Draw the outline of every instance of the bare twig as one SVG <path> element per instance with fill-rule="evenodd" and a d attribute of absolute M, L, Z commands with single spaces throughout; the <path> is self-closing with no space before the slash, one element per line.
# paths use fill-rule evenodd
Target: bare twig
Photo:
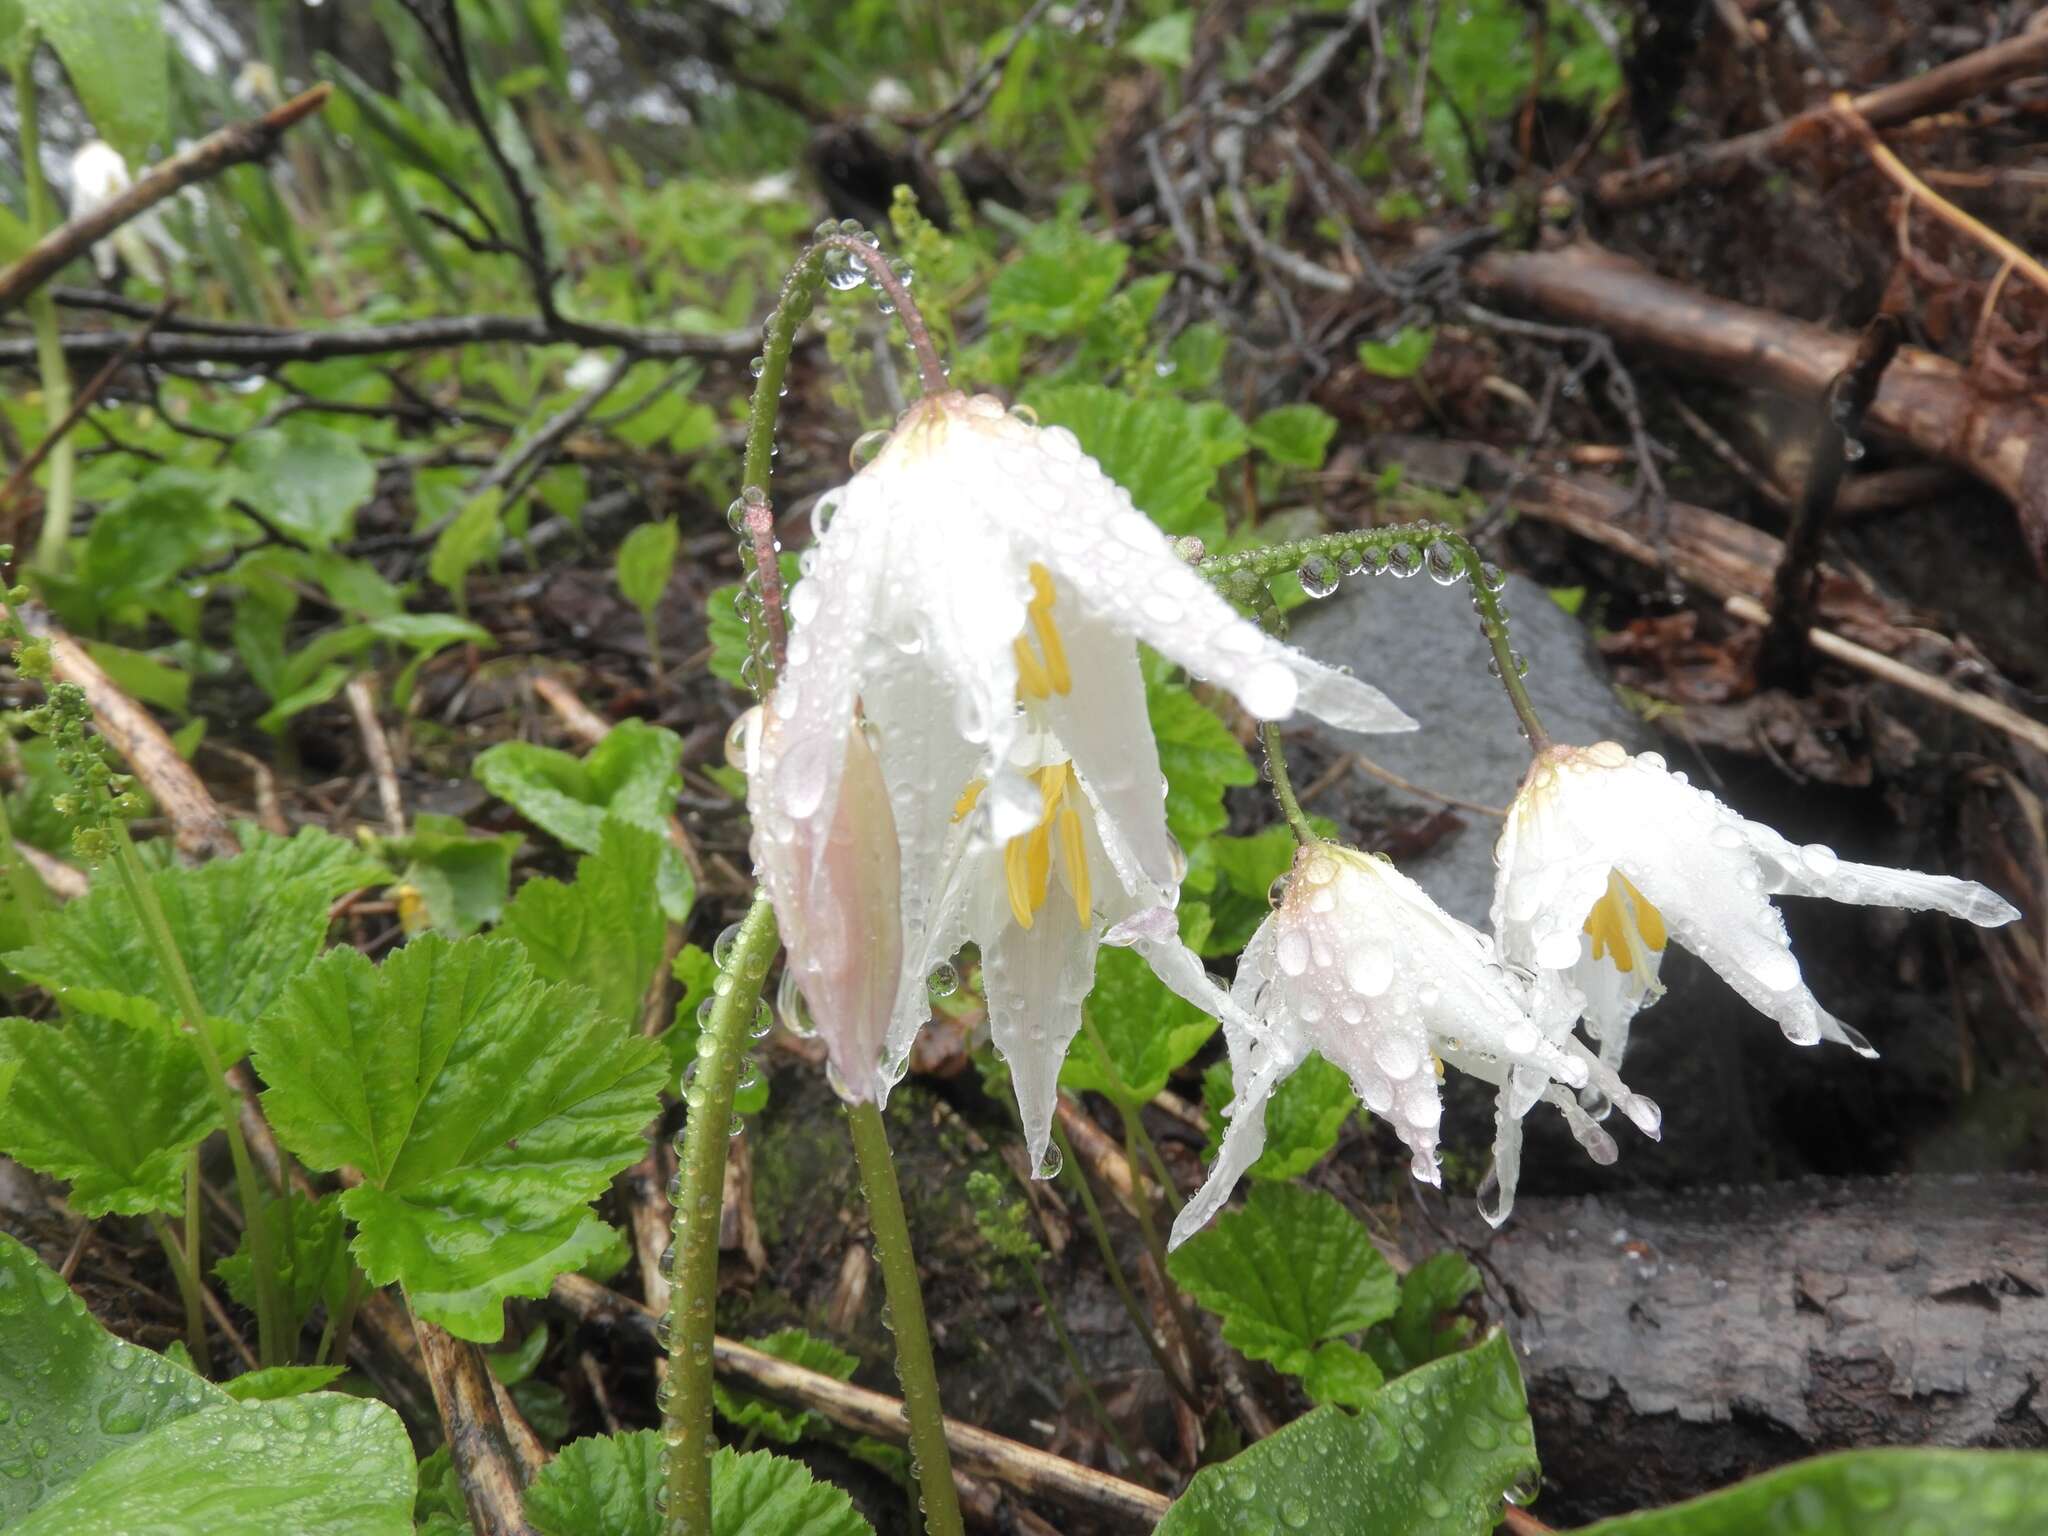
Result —
<path fill-rule="evenodd" d="M 415 1318 L 414 1329 L 467 1508 L 478 1536 L 533 1536 L 523 1514 L 521 1471 L 511 1450 L 488 1368 L 477 1345 L 457 1340 L 436 1324 Z"/>
<path fill-rule="evenodd" d="M 407 826 L 395 761 L 388 740 L 378 718 L 373 683 L 367 675 L 358 674 L 350 679 L 346 687 L 347 699 L 355 719 L 376 784 L 388 834 L 395 838 L 404 838 Z"/>
<path fill-rule="evenodd" d="M 1135 1528 L 1150 1530 L 1171 1504 L 1165 1495 L 950 1418 L 944 1428 L 956 1467 L 1026 1493 Z M 900 1401 L 804 1368 L 719 1336 L 714 1343 L 714 1370 L 778 1399 L 802 1404 L 847 1429 L 900 1443 L 908 1433 Z M 585 1321 L 616 1326 L 641 1347 L 655 1351 L 655 1312 L 582 1276 L 563 1275 L 552 1284 L 552 1298 Z"/>
<path fill-rule="evenodd" d="M 1629 209 L 1660 201 L 1698 183 L 1713 185 L 1728 182 L 1750 167 L 1786 158 L 1800 147 L 1820 141 L 1829 122 L 1840 117 L 1834 105 L 1819 105 L 1775 125 L 1701 148 L 1660 157 L 1640 166 L 1606 173 L 1594 185 L 1594 201 L 1611 210 Z M 2032 31 L 1970 54 L 1917 76 L 1855 97 L 1850 106 L 1874 128 L 1901 124 L 2048 69 L 2048 31 Z"/>
<path fill-rule="evenodd" d="M 90 884 L 87 875 L 76 867 L 32 845 L 17 840 L 14 846 L 16 852 L 34 871 L 53 897 L 60 901 L 72 900 L 84 894 Z"/>
<path fill-rule="evenodd" d="M 52 230 L 0 274 L 0 314 L 13 308 L 76 257 L 126 223 L 187 186 L 207 178 L 228 167 L 266 157 L 287 129 L 324 106 L 333 89 L 323 82 L 258 118 L 227 126 L 150 169 L 118 196 Z"/>

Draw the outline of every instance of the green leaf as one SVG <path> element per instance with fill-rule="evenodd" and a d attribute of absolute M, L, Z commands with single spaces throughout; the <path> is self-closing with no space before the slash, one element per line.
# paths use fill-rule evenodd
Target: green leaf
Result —
<path fill-rule="evenodd" d="M 1290 1374 L 1309 1376 L 1318 1347 L 1327 1340 L 1363 1330 L 1393 1314 L 1398 1304 L 1398 1281 L 1363 1226 L 1336 1198 L 1322 1191 L 1271 1182 L 1254 1185 L 1243 1209 L 1222 1214 L 1168 1257 L 1173 1278 L 1223 1321 L 1224 1338 L 1252 1359 L 1266 1360 Z M 1362 1356 L 1343 1373 L 1354 1382 L 1370 1364 Z"/>
<path fill-rule="evenodd" d="M 803 1435 L 823 1428 L 829 1422 L 813 1411 L 786 1407 L 756 1395 L 713 1382 L 713 1399 L 718 1412 L 737 1427 L 786 1445 L 796 1443 Z M 850 1380 L 859 1363 L 858 1358 L 828 1341 L 815 1336 L 798 1326 L 746 1341 L 752 1348 L 843 1381 Z"/>
<path fill-rule="evenodd" d="M 225 1059 L 240 1059 L 245 1028 L 277 995 L 284 983 L 316 957 L 327 932 L 329 899 L 321 885 L 309 880 L 273 880 L 271 858 L 248 853 L 193 869 L 163 868 L 148 875 Z M 170 1030 L 179 1022 L 179 1003 L 119 882 L 111 873 L 103 873 L 83 895 L 46 919 L 40 945 L 4 957 L 16 973 L 61 997 L 72 1007 L 134 1025 Z"/>
<path fill-rule="evenodd" d="M 1095 384 L 1074 384 L 1029 392 L 1027 397 L 1045 426 L 1067 426 L 1112 479 L 1129 491 L 1136 505 L 1167 533 L 1220 539 L 1224 531 L 1222 511 L 1211 495 L 1219 467 L 1244 453 L 1242 426 L 1222 407 L 1206 410 L 1164 394 L 1139 398 Z"/>
<path fill-rule="evenodd" d="M 139 170 L 154 145 L 168 142 L 169 93 L 168 56 L 162 6 L 158 0 L 23 0 L 20 13 L 37 26 L 64 64 L 74 90 L 100 136 L 112 143 Z"/>
<path fill-rule="evenodd" d="M 736 607 L 741 584 L 733 583 L 714 589 L 707 600 L 707 638 L 713 651 L 707 665 L 712 674 L 736 688 L 749 687 L 741 669 L 749 654 L 749 634 L 746 622 Z M 800 578 L 796 557 L 785 553 L 780 557 L 779 568 L 785 592 Z"/>
<path fill-rule="evenodd" d="M 1166 781 L 1166 816 L 1169 832 L 1185 847 L 1196 846 L 1229 825 L 1223 798 L 1228 787 L 1256 783 L 1259 776 L 1243 746 L 1218 716 L 1199 701 L 1185 685 L 1170 680 L 1173 668 L 1148 650 L 1143 656 L 1148 716 L 1157 742 L 1161 769 Z"/>
<path fill-rule="evenodd" d="M 1124 51 L 1133 57 L 1163 69 L 1185 70 L 1191 63 L 1194 21 L 1193 11 L 1175 11 L 1159 17 L 1141 29 L 1124 44 Z"/>
<path fill-rule="evenodd" d="M 645 616 L 651 616 L 662 600 L 672 574 L 679 540 L 678 529 L 673 521 L 664 520 L 637 525 L 622 541 L 616 557 L 616 579 L 625 598 Z"/>
<path fill-rule="evenodd" d="M 515 807 L 521 815 L 571 849 L 587 853 L 600 852 L 605 818 L 613 817 L 664 839 L 657 886 L 664 912 L 674 921 L 685 921 L 694 900 L 694 883 L 678 852 L 666 843 L 666 822 L 680 789 L 680 738 L 670 731 L 633 718 L 619 722 L 584 758 L 527 743 L 507 742 L 491 747 L 476 759 L 473 771 L 486 788 Z"/>
<path fill-rule="evenodd" d="M 315 549 L 324 549 L 351 535 L 355 512 L 375 493 L 375 466 L 355 437 L 293 417 L 279 427 L 249 432 L 238 440 L 230 460 L 239 472 L 239 494 L 286 534 Z"/>
<path fill-rule="evenodd" d="M 464 602 L 467 573 L 495 553 L 503 541 L 503 499 L 500 490 L 494 486 L 471 498 L 437 537 L 429 558 L 428 573 L 433 581 L 455 595 L 459 607 Z"/>
<path fill-rule="evenodd" d="M 1156 1536 L 1237 1536 L 1246 1529 L 1248 1508 L 1275 1518 L 1284 1529 L 1323 1532 L 1371 1532 L 1373 1536 L 1485 1536 L 1498 1524 L 1504 1492 L 1532 1482 L 1538 1469 L 1521 1379 L 1507 1338 L 1498 1332 L 1470 1351 L 1431 1364 L 1372 1393 L 1360 1414 L 1326 1406 L 1295 1421 L 1223 1464 L 1202 1469 L 1156 1528 Z"/>
<path fill-rule="evenodd" d="M 491 1352 L 485 1356 L 486 1364 L 494 1379 L 507 1386 L 517 1385 L 532 1375 L 547 1347 L 550 1332 L 544 1323 L 531 1329 L 523 1340 L 511 1350 Z"/>
<path fill-rule="evenodd" d="M 662 910 L 652 898 L 664 845 L 659 837 L 612 817 L 602 823 L 599 852 L 580 859 L 574 885 L 547 878 L 527 880 L 505 913 L 499 931 L 520 941 L 543 980 L 580 984 L 596 995 L 606 1016 L 629 1025 L 637 1024 L 643 999 L 662 958 L 667 926 Z"/>
<path fill-rule="evenodd" d="M 178 713 L 186 711 L 191 681 L 189 674 L 142 651 L 101 641 L 87 640 L 83 644 L 93 660 L 125 693 L 143 702 Z"/>
<path fill-rule="evenodd" d="M 1371 373 L 1391 379 L 1408 379 L 1419 372 L 1433 350 L 1435 333 L 1432 329 L 1404 327 L 1383 341 L 1368 341 L 1360 344 L 1358 352 L 1361 363 Z"/>
<path fill-rule="evenodd" d="M 1480 1289 L 1480 1274 L 1462 1254 L 1447 1249 L 1415 1265 L 1402 1280 L 1400 1306 L 1393 1320 L 1375 1331 L 1368 1347 L 1389 1375 L 1400 1373 L 1463 1348 L 1474 1327 L 1473 1320 L 1454 1311 L 1466 1297 Z"/>
<path fill-rule="evenodd" d="M 1066 223 L 1052 223 L 1034 230 L 1020 255 L 995 275 L 989 292 L 989 325 L 992 330 L 1054 339 L 1078 336 L 1108 301 L 1122 278 L 1129 256 L 1129 248 L 1112 240 L 1096 237 Z"/>
<path fill-rule="evenodd" d="M 1286 1182 L 1307 1173 L 1334 1149 L 1344 1124 L 1357 1105 L 1347 1074 L 1319 1055 L 1312 1055 L 1280 1085 L 1266 1106 L 1266 1148 L 1246 1172 L 1253 1178 Z M 1203 1076 L 1204 1098 L 1210 1113 L 1206 1162 L 1215 1159 L 1225 1121 L 1224 1113 L 1235 1096 L 1229 1064 L 1218 1061 Z"/>
<path fill-rule="evenodd" d="M 296 980 L 252 1032 L 268 1115 L 285 1145 L 316 1170 L 354 1166 L 365 1181 L 339 1198 L 356 1227 L 355 1258 L 375 1284 L 403 1283 L 413 1308 L 463 1338 L 492 1343 L 503 1334 L 503 1298 L 541 1295 L 550 1281 L 609 1244 L 609 1231 L 587 1208 L 613 1175 L 642 1156 L 662 1077 L 660 1047 L 601 1014 L 591 993 L 538 981 L 519 946 L 507 940 L 475 938 L 453 943 L 429 934 L 375 966 L 355 949 L 336 948 Z"/>
<path fill-rule="evenodd" d="M 219 505 L 217 483 L 187 470 L 160 468 L 147 475 L 129 492 L 98 513 L 86 538 L 79 565 L 79 580 L 99 609 L 112 609 L 120 602 L 151 593 L 172 581 L 189 563 L 227 544 L 229 530 Z"/>
<path fill-rule="evenodd" d="M 1070 1091 L 1095 1090 L 1133 1109 L 1151 1100 L 1165 1085 L 1170 1074 L 1202 1048 L 1218 1026 L 1216 1021 L 1165 987 L 1135 950 L 1107 947 L 1099 952 L 1094 987 L 1085 1004 L 1087 1026 L 1075 1039 L 1061 1068 L 1060 1083 Z"/>
<path fill-rule="evenodd" d="M 286 1316 L 286 1332 L 295 1337 L 316 1305 L 324 1305 L 330 1318 L 342 1309 L 352 1268 L 339 1196 L 330 1194 L 311 1201 L 295 1191 L 265 1200 L 265 1210 Z M 235 1300 L 254 1311 L 257 1297 L 249 1240 L 246 1229 L 235 1251 L 216 1262 L 215 1271 Z"/>
<path fill-rule="evenodd" d="M 346 1366 L 336 1364 L 313 1366 L 277 1366 L 246 1372 L 222 1384 L 229 1396 L 240 1402 L 276 1401 L 323 1390 L 345 1373 Z"/>
<path fill-rule="evenodd" d="M 61 1028 L 25 1019 L 0 1019 L 0 1049 L 19 1064 L 0 1117 L 0 1150 L 36 1171 L 71 1182 L 70 1205 L 80 1216 L 133 1215 L 182 1209 L 185 1157 L 219 1122 L 197 1052 L 187 1040 L 166 1027 L 135 1027 L 82 1013 Z"/>
<path fill-rule="evenodd" d="M 2048 1455 L 2034 1452 L 1929 1449 L 1863 1449 L 1804 1460 L 1672 1507 L 1624 1515 L 1583 1528 L 1577 1536 L 1751 1536 L 1758 1532 L 1795 1531 L 1801 1536 L 1895 1536 L 1922 1531 L 1951 1536 L 2036 1536 L 2048 1521 Z"/>
<path fill-rule="evenodd" d="M 1201 896 L 1211 908 L 1214 921 L 1210 935 L 1198 951 L 1206 956 L 1239 953 L 1272 908 L 1267 896 L 1273 880 L 1288 869 L 1298 846 L 1285 823 L 1276 823 L 1259 833 L 1246 836 L 1218 835 L 1191 845 L 1190 866 L 1183 890 Z"/>
<path fill-rule="evenodd" d="M 235 830 L 242 854 L 263 881 L 273 886 L 300 880 L 312 882 L 327 902 L 388 879 L 388 869 L 358 844 L 313 826 L 304 826 L 288 837 L 279 836 L 250 821 L 236 821 Z"/>
<path fill-rule="evenodd" d="M 665 1478 L 659 1462 L 660 1432 L 643 1430 L 570 1442 L 536 1477 L 525 1493 L 525 1514 L 541 1536 L 663 1536 L 668 1524 L 654 1497 Z M 714 1453 L 711 1472 L 711 1536 L 872 1536 L 872 1528 L 854 1510 L 846 1493 L 829 1483 L 816 1482 L 802 1463 L 764 1451 L 741 1454 L 728 1447 Z"/>
<path fill-rule="evenodd" d="M 0 1234 L 0 1398 L 11 1410 L 0 1431 L 0 1525 L 16 1536 L 112 1536 L 121 1531 L 206 1531 L 211 1536 L 274 1536 L 281 1528 L 321 1536 L 402 1536 L 409 1531 L 414 1475 L 409 1443 L 398 1417 L 383 1405 L 327 1394 L 283 1404 L 242 1405 L 185 1367 L 106 1333 L 54 1272 L 16 1240 Z"/>
<path fill-rule="evenodd" d="M 1228 349 L 1228 336 L 1220 326 L 1205 321 L 1189 325 L 1174 338 L 1166 353 L 1172 387 L 1187 393 L 1199 393 L 1213 388 L 1218 380 Z"/>
<path fill-rule="evenodd" d="M 1321 468 L 1337 426 L 1334 418 L 1314 404 L 1298 403 L 1278 407 L 1264 413 L 1253 422 L 1250 429 L 1250 443 L 1278 465 L 1314 471 Z"/>
<path fill-rule="evenodd" d="M 383 840 L 380 845 L 394 861 L 405 861 L 395 889 L 402 922 L 410 936 L 430 927 L 449 937 L 466 937 L 498 919 L 505 908 L 512 861 L 524 839 L 516 831 L 475 838 L 458 818 L 421 812 L 405 838 Z"/>

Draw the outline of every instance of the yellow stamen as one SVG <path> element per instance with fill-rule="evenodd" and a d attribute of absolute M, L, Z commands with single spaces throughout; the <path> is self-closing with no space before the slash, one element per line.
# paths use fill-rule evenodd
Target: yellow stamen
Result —
<path fill-rule="evenodd" d="M 1082 821 L 1072 805 L 1068 804 L 1061 810 L 1059 827 L 1061 849 L 1080 925 L 1085 929 L 1089 925 L 1091 909 L 1091 886 L 1085 851 Z"/>
<path fill-rule="evenodd" d="M 974 779 L 967 784 L 956 801 L 951 820 L 955 823 L 961 822 L 973 810 L 986 786 L 986 780 Z"/>
<path fill-rule="evenodd" d="M 1030 901 L 1028 862 L 1028 836 L 1021 836 L 1010 840 L 1005 849 L 1004 859 L 1007 893 L 1013 915 L 1020 926 L 1028 931 L 1033 925 L 1036 909 Z"/>
<path fill-rule="evenodd" d="M 1631 975 L 1639 965 L 1647 969 L 1653 966 L 1652 953 L 1663 951 L 1669 939 L 1661 914 L 1619 870 L 1611 870 L 1607 890 L 1588 914 L 1584 931 L 1591 937 L 1593 958 L 1608 958 L 1619 972 Z"/>
<path fill-rule="evenodd" d="M 1049 823 L 1043 823 L 1027 836 L 1030 909 L 1034 916 L 1044 906 L 1049 892 L 1051 869 L 1051 839 Z"/>
<path fill-rule="evenodd" d="M 1043 700 L 1051 696 L 1053 683 L 1044 666 L 1033 652 L 1021 634 L 1012 642 L 1018 674 L 1018 686 L 1020 693 L 1034 699 Z"/>

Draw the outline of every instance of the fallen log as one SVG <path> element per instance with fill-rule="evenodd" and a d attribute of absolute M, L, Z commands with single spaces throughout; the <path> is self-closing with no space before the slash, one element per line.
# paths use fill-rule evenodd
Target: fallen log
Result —
<path fill-rule="evenodd" d="M 2020 1174 L 1835 1181 L 1518 1202 L 1512 1220 L 1497 1232 L 1453 1211 L 1451 1225 L 1486 1274 L 1488 1290 L 1523 1358 L 1548 1488 L 1539 1512 L 1555 1525 L 1678 1500 L 1804 1454 L 1868 1445 L 2048 1446 L 2038 1383 L 2048 1379 L 2048 1241 L 2038 1217 L 2048 1199 L 2048 1177 Z"/>
<path fill-rule="evenodd" d="M 1727 301 L 1663 278 L 1598 246 L 1580 245 L 1556 251 L 1487 254 L 1466 269 L 1470 286 L 1484 300 L 1604 333 L 1622 347 L 1679 369 L 1815 402 L 1855 355 L 1858 336 Z M 2048 577 L 2048 390 L 1994 396 L 1977 388 L 1960 365 L 1918 348 L 1904 347 L 1888 369 L 1866 416 L 1868 426 L 1968 472 L 2012 500 L 2037 567 Z"/>

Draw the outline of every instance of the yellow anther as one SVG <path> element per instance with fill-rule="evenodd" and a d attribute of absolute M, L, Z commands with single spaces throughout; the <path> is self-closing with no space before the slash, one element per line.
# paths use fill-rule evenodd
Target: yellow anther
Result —
<path fill-rule="evenodd" d="M 956 801 L 951 820 L 957 824 L 972 812 L 986 786 L 986 780 L 974 779 L 967 784 Z"/>
<path fill-rule="evenodd" d="M 1607 892 L 1597 901 L 1586 919 L 1584 930 L 1591 938 L 1593 958 L 1608 958 L 1619 972 L 1631 975 L 1639 965 L 1649 970 L 1654 964 L 1651 953 L 1663 951 L 1669 938 L 1660 913 L 1619 870 L 1610 870 Z"/>
<path fill-rule="evenodd" d="M 1031 904 L 1028 865 L 1028 845 L 1030 834 L 1010 839 L 1005 849 L 1004 860 L 1007 894 L 1013 915 L 1020 926 L 1028 930 L 1033 926 L 1036 908 Z"/>
<path fill-rule="evenodd" d="M 1012 642 L 1018 674 L 1018 686 L 1020 693 L 1034 699 L 1043 700 L 1051 696 L 1053 685 L 1045 667 L 1021 635 Z"/>
<path fill-rule="evenodd" d="M 1064 860 L 1079 923 L 1084 929 L 1089 925 L 1091 910 L 1091 887 L 1081 817 L 1069 803 L 1060 812 L 1059 824 L 1061 851 Z"/>
<path fill-rule="evenodd" d="M 1030 929 L 1049 896 L 1053 863 L 1055 831 L 1079 919 L 1084 926 L 1089 922 L 1092 887 L 1086 859 L 1084 824 L 1072 800 L 1078 798 L 1078 784 L 1069 763 L 1064 762 L 1035 770 L 1033 776 L 1041 795 L 1041 815 L 1036 827 L 1011 839 L 1004 849 L 1005 887 L 1013 915 L 1021 928 Z M 969 787 L 978 798 L 979 783 Z M 971 808 L 967 794 L 961 800 Z"/>

